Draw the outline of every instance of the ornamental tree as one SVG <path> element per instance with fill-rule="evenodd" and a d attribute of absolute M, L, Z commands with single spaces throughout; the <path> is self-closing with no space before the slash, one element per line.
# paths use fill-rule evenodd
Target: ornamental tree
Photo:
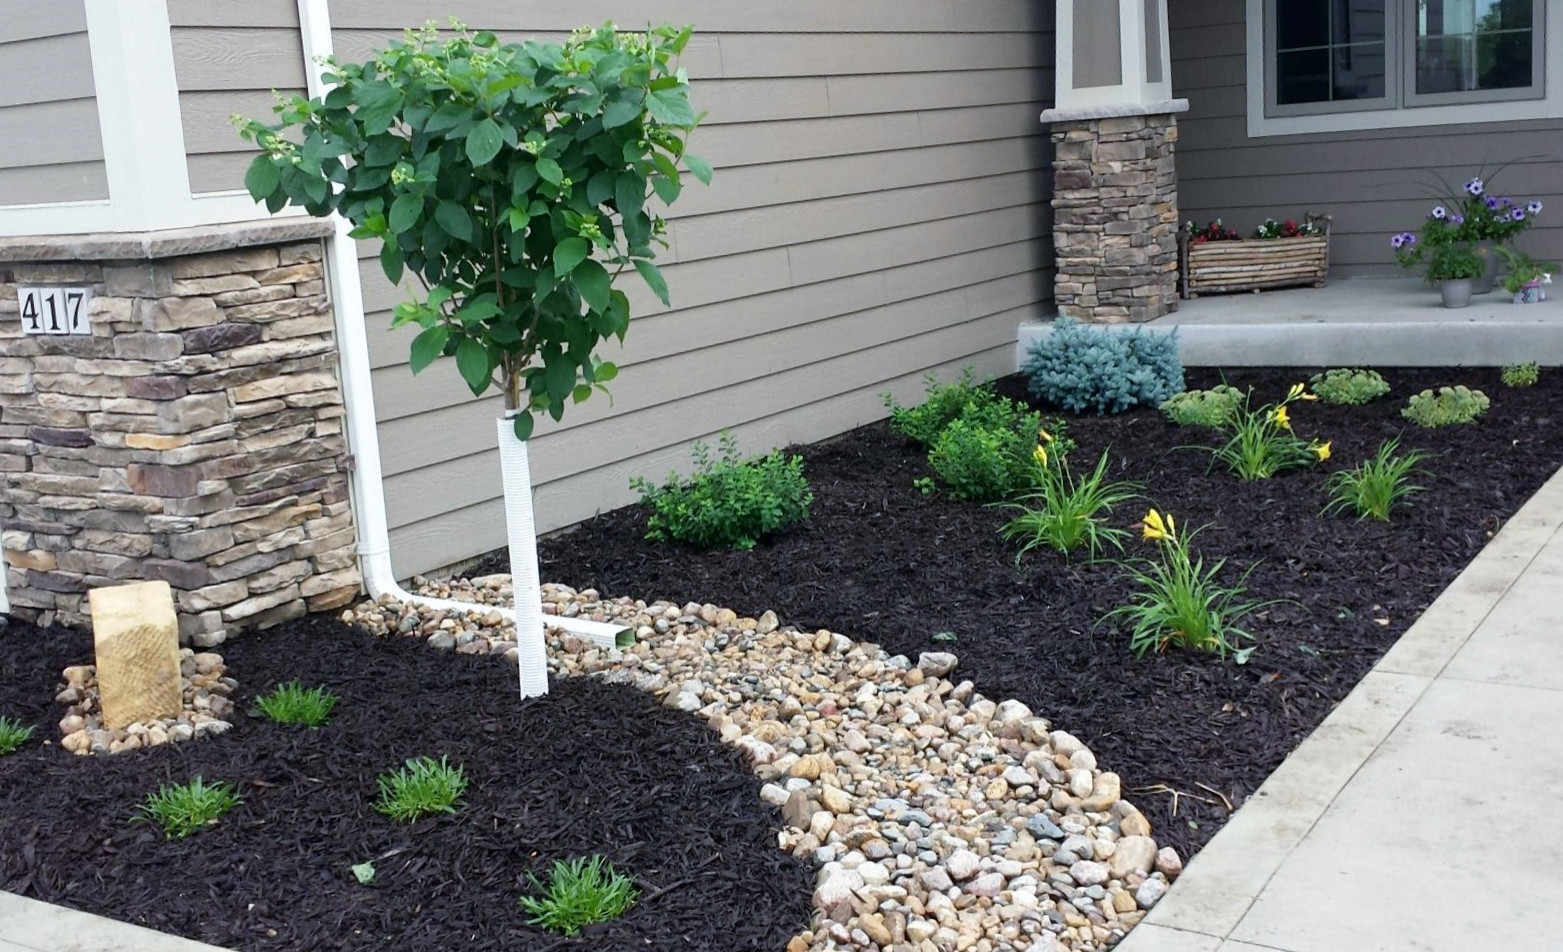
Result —
<path fill-rule="evenodd" d="M 528 439 L 539 411 L 560 420 L 569 402 L 581 402 L 614 377 L 617 367 L 593 354 L 604 337 L 624 338 L 630 319 L 629 301 L 615 280 L 632 266 L 665 304 L 668 288 L 653 259 L 666 225 L 650 202 L 676 202 L 682 187 L 680 164 L 703 183 L 711 177 L 709 164 L 684 150 L 686 138 L 700 120 L 689 103 L 687 75 L 675 62 L 691 36 L 690 29 L 657 28 L 644 33 L 617 32 L 612 26 L 578 30 L 562 45 L 534 41 L 502 45 L 493 32 L 470 33 L 461 25 L 448 37 L 429 25 L 358 64 L 327 61 L 324 98 L 279 101 L 276 123 L 236 118 L 241 134 L 264 150 L 250 165 L 244 181 L 251 195 L 274 212 L 292 203 L 319 217 L 339 212 L 354 226 L 352 237 L 380 241 L 380 264 L 392 282 L 414 277 L 424 292 L 396 308 L 393 326 L 416 324 L 422 329 L 410 344 L 413 373 L 448 355 L 475 396 L 499 387 L 518 439 Z"/>
<path fill-rule="evenodd" d="M 418 325 L 409 358 L 414 373 L 447 356 L 475 395 L 500 388 L 506 409 L 499 424 L 522 694 L 547 693 L 547 675 L 526 442 L 541 411 L 556 419 L 616 376 L 616 366 L 594 354 L 605 337 L 624 338 L 630 322 L 630 303 L 615 281 L 632 267 L 665 304 L 669 291 L 653 260 L 666 226 L 652 203 L 671 204 L 681 195 L 681 167 L 707 183 L 712 169 L 684 147 L 699 118 L 689 104 L 687 75 L 676 63 L 691 30 L 662 27 L 642 33 L 620 33 L 610 26 L 575 31 L 565 43 L 501 44 L 493 32 L 471 33 L 458 23 L 450 34 L 425 26 L 360 63 L 324 62 L 321 98 L 294 97 L 278 102 L 275 123 L 235 117 L 240 133 L 263 150 L 245 174 L 248 191 L 274 213 L 290 203 L 320 217 L 340 213 L 352 226 L 352 238 L 380 241 L 380 263 L 393 284 L 415 278 L 411 300 L 396 307 L 393 326 Z"/>

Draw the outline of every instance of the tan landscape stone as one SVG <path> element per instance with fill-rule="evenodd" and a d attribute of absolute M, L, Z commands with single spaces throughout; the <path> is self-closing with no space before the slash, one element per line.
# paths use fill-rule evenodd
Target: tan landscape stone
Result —
<path fill-rule="evenodd" d="M 89 592 L 97 670 L 104 724 L 113 730 L 130 724 L 177 716 L 181 706 L 178 629 L 171 589 L 167 582 L 156 581 L 93 589 Z"/>

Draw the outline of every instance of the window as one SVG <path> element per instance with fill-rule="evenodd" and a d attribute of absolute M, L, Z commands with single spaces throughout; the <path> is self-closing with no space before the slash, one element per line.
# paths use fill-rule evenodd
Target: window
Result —
<path fill-rule="evenodd" d="M 1263 0 L 1265 116 L 1279 117 L 1535 99 L 1544 97 L 1544 0 Z"/>

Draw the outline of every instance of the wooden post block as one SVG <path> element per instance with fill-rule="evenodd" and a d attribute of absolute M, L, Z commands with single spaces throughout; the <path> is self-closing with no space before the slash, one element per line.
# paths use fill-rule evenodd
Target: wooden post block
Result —
<path fill-rule="evenodd" d="M 89 593 L 95 648 L 97 681 L 104 724 L 109 729 L 121 728 L 133 723 L 177 716 L 182 706 L 177 617 L 169 583 L 156 581 L 93 589 Z"/>

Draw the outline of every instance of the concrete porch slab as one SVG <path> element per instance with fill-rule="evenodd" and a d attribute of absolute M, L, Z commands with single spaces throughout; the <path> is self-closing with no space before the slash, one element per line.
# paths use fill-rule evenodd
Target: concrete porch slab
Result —
<path fill-rule="evenodd" d="M 1474 298 L 1470 308 L 1443 309 L 1436 291 L 1413 277 L 1336 279 L 1323 288 L 1281 289 L 1259 293 L 1205 296 L 1181 302 L 1177 312 L 1141 325 L 1154 332 L 1178 331 L 1185 366 L 1494 366 L 1531 360 L 1546 365 L 1563 364 L 1563 284 L 1555 285 L 1548 301 L 1530 305 L 1514 305 L 1502 288 Z M 1050 333 L 1050 319 L 1020 326 L 1018 356 L 1022 364 L 1032 342 Z M 1133 325 L 1111 325 L 1116 330 L 1131 330 Z"/>

